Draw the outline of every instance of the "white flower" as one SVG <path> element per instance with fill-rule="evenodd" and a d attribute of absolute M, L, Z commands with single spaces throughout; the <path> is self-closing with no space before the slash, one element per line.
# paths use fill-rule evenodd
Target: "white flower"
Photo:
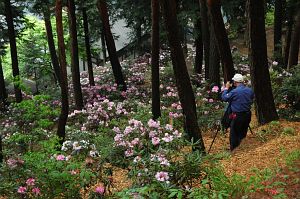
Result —
<path fill-rule="evenodd" d="M 97 150 L 92 150 L 88 152 L 90 153 L 89 154 L 90 156 L 96 158 L 94 157 L 99 157 L 99 154 Z"/>
<path fill-rule="evenodd" d="M 136 156 L 133 161 L 135 163 L 139 162 L 141 159 L 141 157 L 140 156 Z"/>

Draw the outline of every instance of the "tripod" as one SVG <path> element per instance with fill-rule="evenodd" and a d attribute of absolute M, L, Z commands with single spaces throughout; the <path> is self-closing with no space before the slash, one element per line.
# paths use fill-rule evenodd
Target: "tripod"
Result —
<path fill-rule="evenodd" d="M 213 145 L 216 138 L 218 134 L 221 129 L 221 122 L 219 121 L 217 121 L 216 124 L 217 125 L 216 132 L 213 138 L 213 140 L 211 144 L 207 153 L 209 154 L 210 150 L 211 150 L 212 146 Z"/>
<path fill-rule="evenodd" d="M 209 154 L 212 147 L 219 132 L 222 128 L 221 125 L 220 121 L 217 121 L 216 123 L 217 125 L 216 132 L 214 136 L 211 144 L 207 153 Z M 254 136 L 254 134 L 250 126 L 250 124 L 248 127 L 252 135 L 253 134 Z M 227 129 L 224 130 L 227 132 Z"/>

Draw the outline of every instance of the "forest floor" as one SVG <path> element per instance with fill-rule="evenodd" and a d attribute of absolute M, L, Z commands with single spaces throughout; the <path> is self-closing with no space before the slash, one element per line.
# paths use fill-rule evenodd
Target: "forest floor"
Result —
<path fill-rule="evenodd" d="M 273 132 L 265 137 L 261 137 L 261 132 L 267 132 L 271 126 L 267 125 L 256 127 L 252 127 L 252 132 L 248 131 L 247 137 L 243 140 L 240 146 L 231 153 L 228 158 L 221 160 L 223 166 L 226 174 L 230 176 L 234 174 L 240 174 L 249 178 L 254 175 L 257 169 L 261 171 L 265 169 L 271 169 L 275 170 L 277 175 L 269 182 L 265 182 L 270 184 L 274 181 L 281 182 L 284 187 L 284 193 L 290 198 L 300 198 L 300 162 L 298 159 L 291 167 L 287 165 L 287 154 L 289 154 L 296 149 L 300 150 L 300 122 L 290 122 L 282 120 L 273 128 Z M 229 133 L 222 135 L 218 135 L 211 150 L 212 155 L 224 152 L 229 146 Z M 260 192 L 253 194 L 250 198 L 256 199 L 269 198 L 271 194 L 266 190 L 264 193 Z M 288 127 L 295 129 L 295 135 L 282 135 L 282 129 Z M 205 134 L 204 138 L 206 146 L 210 146 L 210 145 L 214 136 Z M 254 120 L 251 125 L 257 122 Z"/>

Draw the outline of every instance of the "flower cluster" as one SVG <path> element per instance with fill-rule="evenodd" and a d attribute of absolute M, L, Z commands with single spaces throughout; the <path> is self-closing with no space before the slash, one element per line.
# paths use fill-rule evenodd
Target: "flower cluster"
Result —
<path fill-rule="evenodd" d="M 9 158 L 8 160 L 7 158 L 6 165 L 11 169 L 13 169 L 18 167 L 19 166 L 23 165 L 24 163 L 24 161 L 22 159 L 18 158 Z"/>
<path fill-rule="evenodd" d="M 139 170 L 136 177 L 141 179 L 140 182 L 144 183 L 154 177 L 157 180 L 163 182 L 168 182 L 169 176 L 167 172 L 171 164 L 170 160 L 169 151 L 173 148 L 178 147 L 177 142 L 181 140 L 182 134 L 178 130 L 174 129 L 172 125 L 168 124 L 164 125 L 160 125 L 160 121 L 155 121 L 151 119 L 145 125 L 140 121 L 134 119 L 130 119 L 128 123 L 129 125 L 122 130 L 118 127 L 114 127 L 113 130 L 116 134 L 114 138 L 116 148 L 117 147 L 122 147 L 125 151 L 125 156 L 133 160 L 132 163 L 135 168 L 144 168 Z M 151 165 L 157 165 L 152 167 Z"/>
<path fill-rule="evenodd" d="M 82 150 L 88 151 L 88 155 L 94 158 L 97 157 L 99 157 L 99 153 L 96 149 L 95 145 L 94 144 L 90 144 L 89 141 L 82 140 L 78 141 L 72 141 L 68 140 L 63 143 L 61 150 L 66 152 L 69 151 L 70 151 L 72 155 L 79 154 Z M 57 160 L 57 157 L 56 158 Z"/>
<path fill-rule="evenodd" d="M 28 178 L 25 183 L 25 185 L 18 187 L 17 192 L 18 193 L 22 195 L 28 194 L 30 195 L 34 195 L 32 196 L 37 197 L 41 195 L 41 191 L 39 187 L 36 186 L 36 179 L 34 178 Z"/>

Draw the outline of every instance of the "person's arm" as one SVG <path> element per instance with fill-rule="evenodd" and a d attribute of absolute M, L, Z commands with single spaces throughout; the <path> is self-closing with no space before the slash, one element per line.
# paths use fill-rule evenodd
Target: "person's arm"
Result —
<path fill-rule="evenodd" d="M 232 91 L 230 92 L 227 90 L 229 89 L 225 90 L 224 89 L 224 93 L 223 91 L 221 98 L 222 96 L 222 100 L 226 102 L 230 101 L 231 97 L 232 99 L 233 92 Z"/>
<path fill-rule="evenodd" d="M 221 97 L 223 101 L 227 102 L 231 100 L 229 99 L 231 99 L 233 94 L 232 90 L 229 90 L 229 89 L 231 86 L 230 82 L 227 82 L 226 84 L 226 88 L 223 92 Z"/>

